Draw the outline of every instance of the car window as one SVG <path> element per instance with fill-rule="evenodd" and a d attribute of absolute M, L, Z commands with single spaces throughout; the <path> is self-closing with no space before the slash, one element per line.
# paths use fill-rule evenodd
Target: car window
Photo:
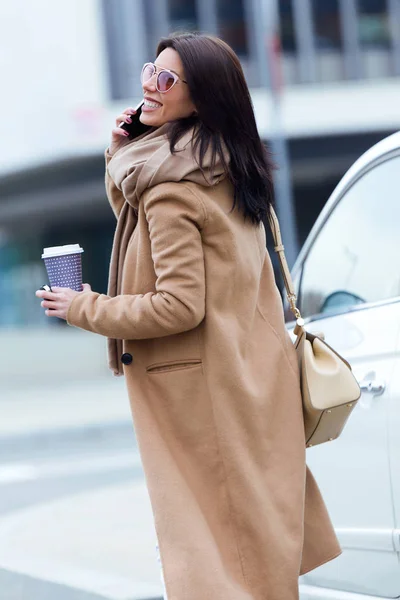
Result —
<path fill-rule="evenodd" d="M 304 263 L 300 295 L 300 304 L 302 316 L 307 317 L 318 314 L 342 311 L 361 303 L 378 301 L 400 296 L 400 229 L 400 157 L 395 157 L 375 166 L 360 178 L 344 195 L 329 217 L 319 233 Z"/>

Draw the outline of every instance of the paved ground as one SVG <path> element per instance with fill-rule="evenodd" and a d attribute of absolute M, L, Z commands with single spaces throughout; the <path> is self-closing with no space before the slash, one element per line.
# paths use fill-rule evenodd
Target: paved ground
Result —
<path fill-rule="evenodd" d="M 2 385 L 0 399 L 1 418 L 0 423 L 0 440 L 8 436 L 23 435 L 32 435 L 41 432 L 75 428 L 102 426 L 114 426 L 118 424 L 130 422 L 130 411 L 123 377 L 115 377 L 111 376 L 87 381 L 65 381 L 53 382 L 39 387 L 34 385 L 15 384 L 6 386 Z"/>
<path fill-rule="evenodd" d="M 21 598 L 43 600 L 105 600 L 106 597 L 83 592 L 66 586 L 55 584 L 25 576 L 13 573 L 0 569 L 0 600 L 21 600 Z"/>
<path fill-rule="evenodd" d="M 56 384 L 44 390 L 27 387 L 2 390 L 0 403 L 0 600 L 143 600 L 160 598 L 162 588 L 155 551 L 156 540 L 149 500 L 134 435 L 123 378 L 111 378 L 106 380 Z"/>

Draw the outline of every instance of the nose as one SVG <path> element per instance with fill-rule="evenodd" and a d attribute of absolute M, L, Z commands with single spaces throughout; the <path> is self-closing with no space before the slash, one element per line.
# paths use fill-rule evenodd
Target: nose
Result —
<path fill-rule="evenodd" d="M 152 92 L 156 91 L 156 79 L 157 75 L 155 72 L 152 77 L 146 81 L 142 83 L 143 91 L 152 91 Z"/>

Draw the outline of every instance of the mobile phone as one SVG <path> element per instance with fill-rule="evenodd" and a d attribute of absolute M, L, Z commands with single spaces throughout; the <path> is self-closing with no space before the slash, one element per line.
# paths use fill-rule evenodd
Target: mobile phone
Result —
<path fill-rule="evenodd" d="M 130 116 L 133 122 L 129 123 L 123 122 L 119 124 L 119 127 L 123 129 L 129 133 L 129 138 L 132 139 L 141 135 L 151 129 L 151 126 L 143 124 L 140 120 L 140 116 L 142 111 L 142 107 L 144 103 L 144 99 L 135 107 L 136 113 L 131 115 Z"/>

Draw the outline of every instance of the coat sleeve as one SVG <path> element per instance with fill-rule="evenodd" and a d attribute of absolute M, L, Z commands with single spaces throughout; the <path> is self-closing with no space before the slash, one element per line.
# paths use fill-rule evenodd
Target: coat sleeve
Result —
<path fill-rule="evenodd" d="M 161 337 L 186 331 L 196 327 L 203 320 L 205 313 L 205 278 L 204 261 L 201 232 L 206 220 L 205 208 L 201 201 L 190 189 L 181 183 L 174 184 L 168 183 L 151 188 L 142 197 L 150 237 L 152 258 L 156 275 L 155 291 L 144 294 L 109 296 L 92 292 L 83 292 L 75 297 L 68 310 L 67 321 L 71 325 L 115 339 L 140 339 Z M 124 267 L 129 270 L 129 264 Z"/>
<path fill-rule="evenodd" d="M 109 152 L 107 147 L 105 154 L 105 185 L 106 193 L 108 200 L 116 218 L 118 219 L 120 212 L 125 201 L 124 196 L 122 192 L 115 184 L 113 180 L 110 176 L 108 172 L 108 165 L 113 156 Z"/>

